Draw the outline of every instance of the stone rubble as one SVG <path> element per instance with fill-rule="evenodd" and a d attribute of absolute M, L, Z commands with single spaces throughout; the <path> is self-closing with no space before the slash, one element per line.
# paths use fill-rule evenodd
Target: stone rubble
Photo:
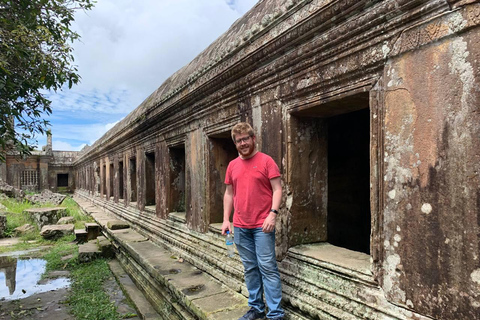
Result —
<path fill-rule="evenodd" d="M 28 195 L 25 196 L 26 199 L 35 204 L 45 204 L 49 203 L 55 205 L 59 205 L 63 202 L 66 197 L 66 195 L 55 193 L 47 189 L 44 189 L 40 194 Z"/>
<path fill-rule="evenodd" d="M 30 224 L 25 224 L 21 226 L 14 229 L 15 235 L 17 237 L 25 234 L 34 230 L 35 230 L 35 227 Z"/>
<path fill-rule="evenodd" d="M 74 233 L 74 225 L 72 224 L 66 224 L 64 225 L 47 225 L 43 226 L 40 232 L 40 235 L 45 239 L 53 240 L 58 239 L 64 236 L 69 235 Z"/>
<path fill-rule="evenodd" d="M 3 181 L 0 181 L 0 193 L 5 195 L 11 198 L 14 198 L 21 199 L 25 197 L 25 193 L 23 190 L 19 189 L 16 188 L 8 184 Z"/>

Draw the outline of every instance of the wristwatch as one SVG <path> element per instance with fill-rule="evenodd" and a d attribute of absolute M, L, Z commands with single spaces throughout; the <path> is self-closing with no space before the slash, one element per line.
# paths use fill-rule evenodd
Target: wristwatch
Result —
<path fill-rule="evenodd" d="M 272 212 L 276 214 L 280 213 L 278 212 L 279 211 L 272 208 L 271 210 L 270 208 L 270 212 Z"/>

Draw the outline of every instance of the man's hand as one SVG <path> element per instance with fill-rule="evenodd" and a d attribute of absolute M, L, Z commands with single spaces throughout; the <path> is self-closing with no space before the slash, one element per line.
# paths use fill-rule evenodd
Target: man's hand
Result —
<path fill-rule="evenodd" d="M 222 225 L 222 235 L 225 235 L 227 230 L 231 232 L 231 230 L 230 221 L 224 221 Z"/>
<path fill-rule="evenodd" d="M 264 222 L 262 226 L 262 230 L 264 233 L 268 233 L 273 231 L 275 229 L 276 221 L 276 214 L 272 212 L 270 212 L 268 217 L 264 220 Z"/>

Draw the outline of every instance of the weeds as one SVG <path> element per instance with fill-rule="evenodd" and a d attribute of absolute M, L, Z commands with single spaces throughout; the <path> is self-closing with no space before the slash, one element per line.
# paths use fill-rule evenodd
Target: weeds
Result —
<path fill-rule="evenodd" d="M 4 233 L 5 237 L 10 237 L 15 236 L 15 228 L 28 224 L 32 225 L 34 229 L 30 232 L 24 234 L 21 238 L 24 241 L 30 241 L 34 240 L 41 241 L 38 228 L 31 218 L 29 214 L 25 213 L 25 209 L 45 207 L 52 207 L 56 205 L 50 204 L 39 205 L 33 204 L 26 200 L 19 201 L 14 199 L 8 198 L 0 201 L 7 209 L 6 215 L 7 217 L 7 225 Z M 75 220 L 75 228 L 80 229 L 84 228 L 85 223 L 94 221 L 93 219 L 83 213 L 75 201 L 69 196 L 67 196 L 62 203 L 61 206 L 66 208 L 67 216 L 72 216 Z"/>
<path fill-rule="evenodd" d="M 105 259 L 98 259 L 89 263 L 78 264 L 78 245 L 74 243 L 75 235 L 68 235 L 54 241 L 43 239 L 39 234 L 38 228 L 35 226 L 35 230 L 23 236 L 20 243 L 6 247 L 0 247 L 0 251 L 22 251 L 41 246 L 47 246 L 45 250 L 33 254 L 47 261 L 45 275 L 54 270 L 70 270 L 71 289 L 66 302 L 76 319 L 92 319 L 113 320 L 127 318 L 135 314 L 120 315 L 117 311 L 115 304 L 110 301 L 110 297 L 104 291 L 103 285 L 105 281 L 113 277 Z M 6 235 L 12 236 L 15 228 L 27 224 L 35 225 L 25 210 L 34 207 L 43 207 L 54 206 L 50 204 L 42 205 L 34 205 L 27 201 L 18 201 L 14 199 L 4 199 L 0 202 L 7 207 L 7 230 Z M 84 223 L 94 221 L 90 217 L 84 214 L 73 199 L 68 196 L 63 202 L 61 206 L 66 207 L 67 215 L 75 217 L 75 228 L 84 228 Z M 28 316 L 19 312 L 18 316 Z"/>
<path fill-rule="evenodd" d="M 103 282 L 112 276 L 105 259 L 98 259 L 91 262 L 83 264 L 76 264 L 72 273 L 72 291 L 67 301 L 69 303 L 72 312 L 77 319 L 103 319 L 107 320 L 122 319 L 117 311 L 115 305 L 111 302 L 108 295 L 103 291 Z"/>

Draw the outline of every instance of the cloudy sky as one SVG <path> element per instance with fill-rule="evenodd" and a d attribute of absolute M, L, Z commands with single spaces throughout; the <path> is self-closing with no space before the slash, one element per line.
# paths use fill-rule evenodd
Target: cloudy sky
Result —
<path fill-rule="evenodd" d="M 98 0 L 92 11 L 77 13 L 74 28 L 81 36 L 81 40 L 74 44 L 75 63 L 78 67 L 82 79 L 80 84 L 71 89 L 48 95 L 52 102 L 53 113 L 49 118 L 52 125 L 53 143 L 53 150 L 79 150 L 86 144 L 91 145 L 109 129 L 136 107 L 171 75 L 189 62 L 231 26 L 240 17 L 251 8 L 259 0 Z M 38 141 L 39 147 L 46 144 L 45 137 L 39 137 Z"/>

